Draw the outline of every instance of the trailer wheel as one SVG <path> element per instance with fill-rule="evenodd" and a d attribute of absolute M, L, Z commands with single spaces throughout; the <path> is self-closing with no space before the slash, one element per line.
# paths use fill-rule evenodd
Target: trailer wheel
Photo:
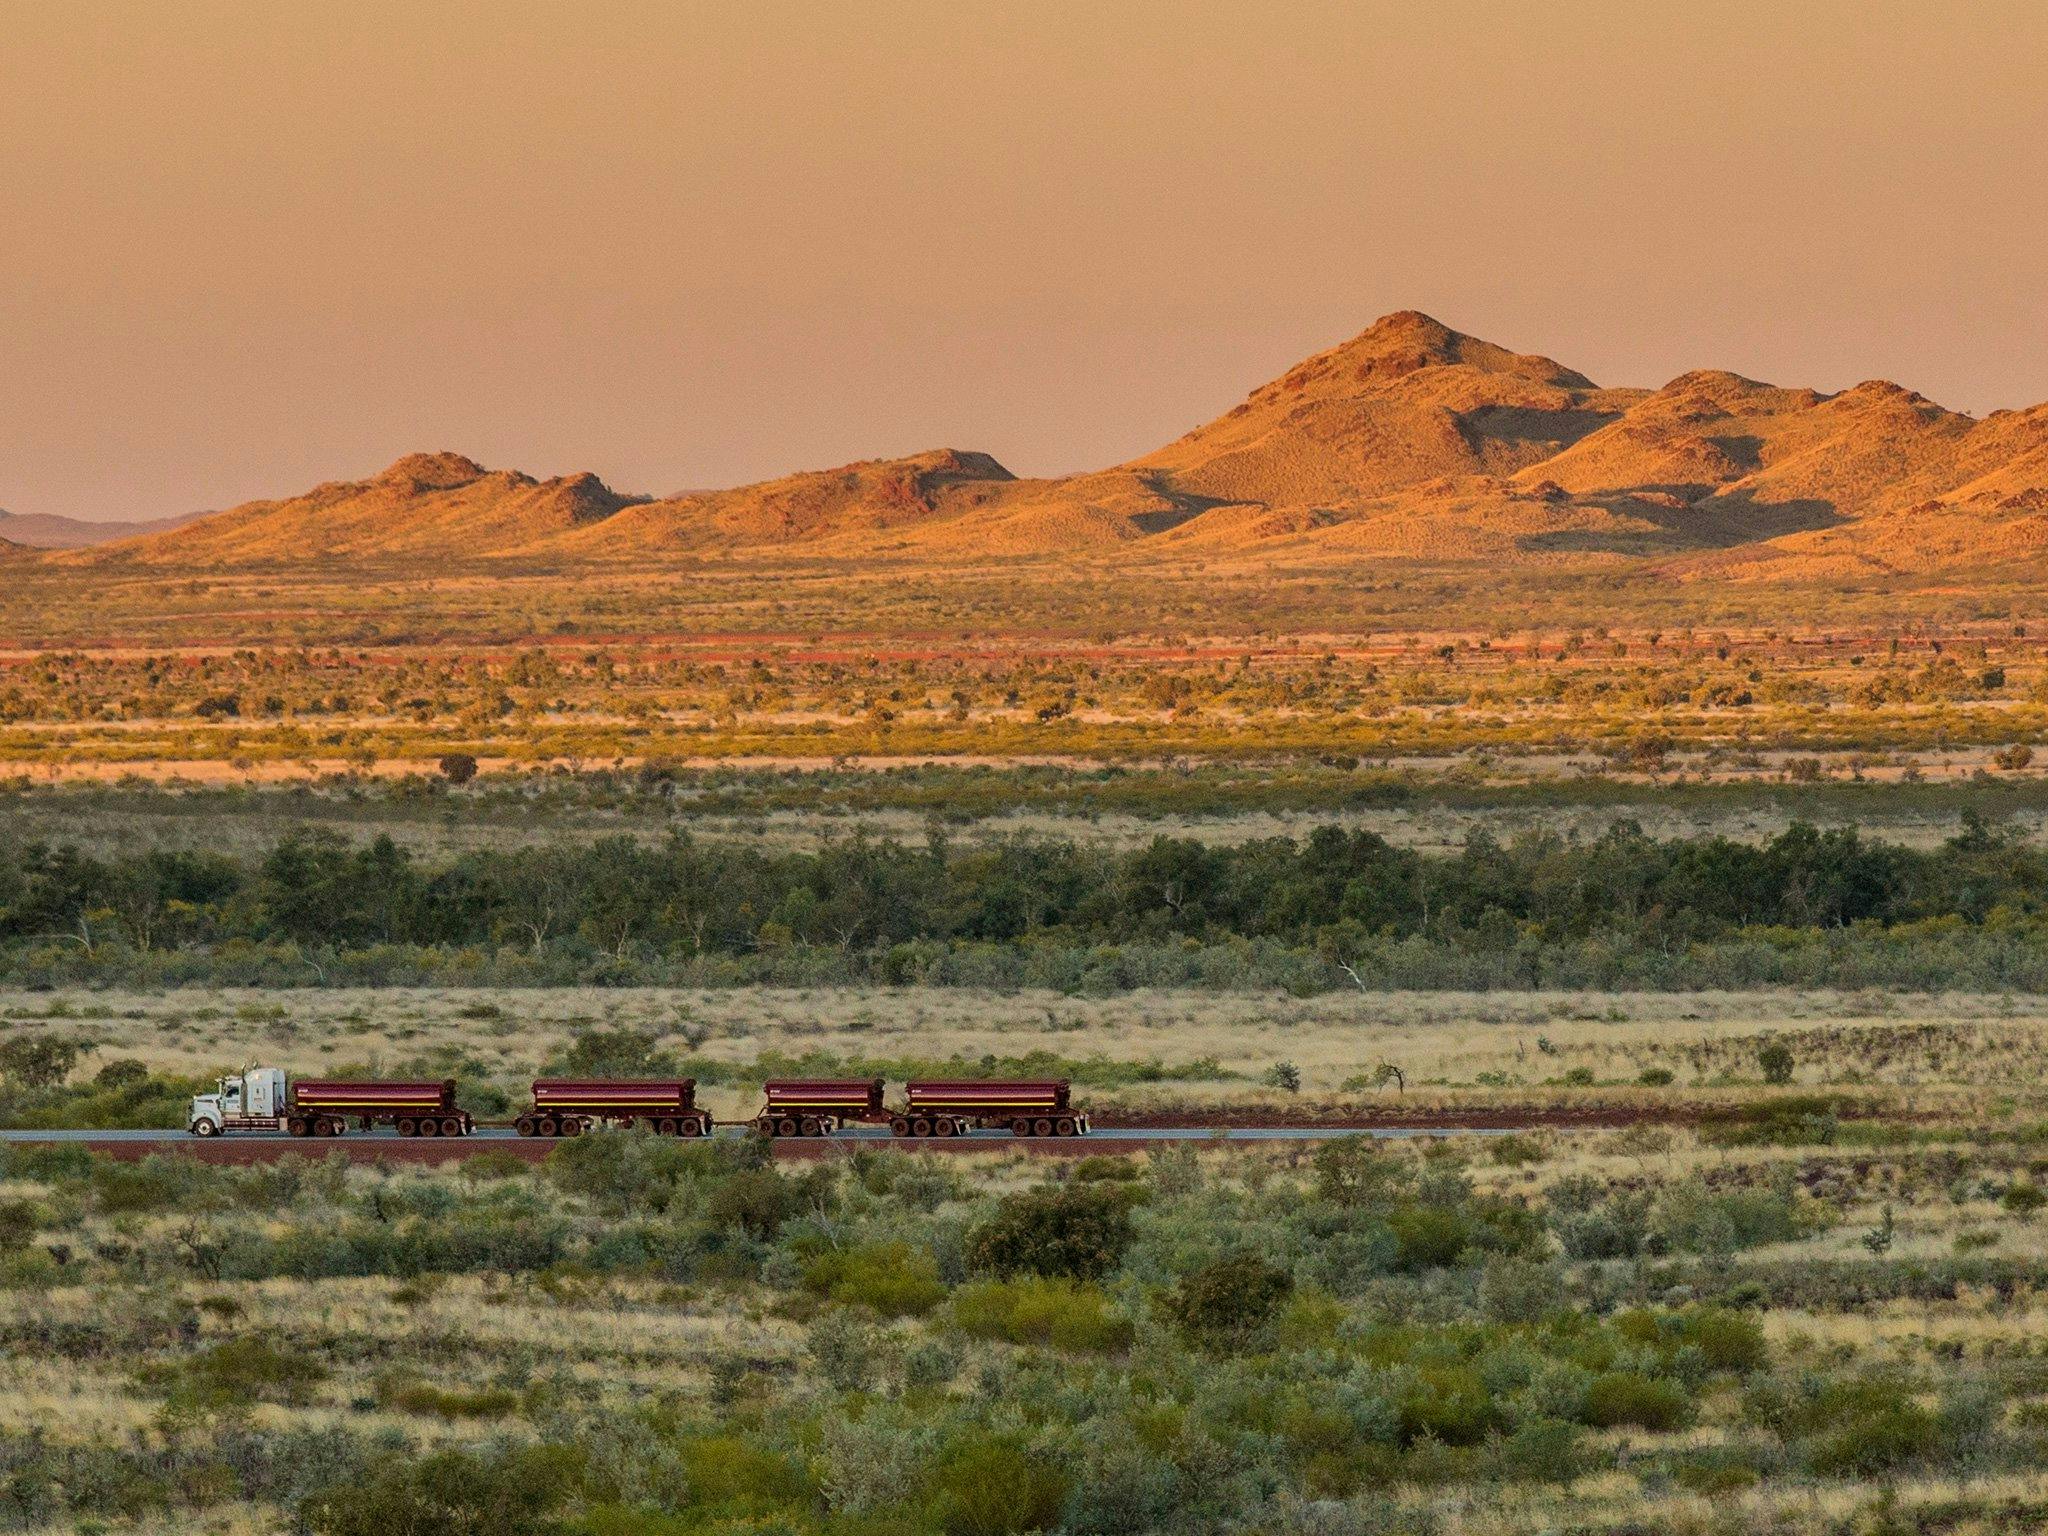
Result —
<path fill-rule="evenodd" d="M 1051 1120 L 1046 1118 L 1040 1118 L 1034 1122 L 1034 1134 L 1040 1137 L 1046 1137 L 1052 1135 L 1053 1127 Z"/>
<path fill-rule="evenodd" d="M 441 1121 L 441 1135 L 454 1137 L 465 1134 L 465 1128 L 460 1118 L 450 1117 Z"/>
<path fill-rule="evenodd" d="M 933 1127 L 930 1119 L 923 1116 L 916 1116 L 911 1123 L 911 1132 L 916 1137 L 922 1138 L 931 1136 Z"/>
<path fill-rule="evenodd" d="M 523 1115 L 516 1120 L 514 1128 L 518 1136 L 530 1138 L 535 1134 L 535 1127 L 533 1119 L 530 1115 Z"/>
<path fill-rule="evenodd" d="M 1029 1119 L 1018 1117 L 1010 1122 L 1010 1129 L 1013 1135 L 1020 1137 L 1030 1136 L 1031 1126 Z"/>
<path fill-rule="evenodd" d="M 345 1130 L 345 1124 L 341 1119 L 334 1117 L 325 1117 L 316 1123 L 315 1134 L 325 1137 L 332 1138 L 341 1136 Z"/>
<path fill-rule="evenodd" d="M 398 1135 L 402 1137 L 411 1137 L 418 1133 L 419 1126 L 411 1117 L 401 1117 L 396 1122 L 395 1127 Z"/>
<path fill-rule="evenodd" d="M 202 1138 L 211 1138 L 219 1134 L 220 1127 L 210 1120 L 202 1118 L 193 1122 L 190 1128 L 192 1133 Z"/>
<path fill-rule="evenodd" d="M 308 1132 L 307 1121 L 302 1117 L 295 1116 L 287 1118 L 286 1127 L 287 1134 L 293 1137 L 305 1137 Z"/>
<path fill-rule="evenodd" d="M 801 1119 L 799 1130 L 802 1136 L 809 1138 L 815 1138 L 821 1134 L 820 1122 L 816 1116 L 806 1116 Z"/>
<path fill-rule="evenodd" d="M 959 1128 L 955 1121 L 949 1117 L 941 1116 L 934 1121 L 933 1128 L 934 1134 L 940 1137 L 952 1137 L 959 1133 Z"/>
<path fill-rule="evenodd" d="M 440 1125 L 438 1121 L 430 1117 L 421 1119 L 417 1128 L 420 1135 L 424 1137 L 435 1137 L 439 1135 Z"/>
<path fill-rule="evenodd" d="M 561 1134 L 566 1137 L 574 1137 L 582 1134 L 584 1127 L 583 1123 L 579 1117 L 570 1116 L 563 1119 L 561 1123 Z"/>
<path fill-rule="evenodd" d="M 655 1122 L 654 1127 L 657 1134 L 664 1137 L 671 1137 L 677 1134 L 677 1124 L 675 1120 L 664 1116 Z"/>
<path fill-rule="evenodd" d="M 1076 1122 L 1070 1117 L 1061 1117 L 1056 1123 L 1055 1130 L 1057 1135 L 1063 1137 L 1073 1137 L 1076 1133 Z"/>
<path fill-rule="evenodd" d="M 898 1137 L 907 1137 L 910 1133 L 910 1124 L 904 1117 L 898 1116 L 891 1119 L 890 1124 L 891 1135 Z"/>

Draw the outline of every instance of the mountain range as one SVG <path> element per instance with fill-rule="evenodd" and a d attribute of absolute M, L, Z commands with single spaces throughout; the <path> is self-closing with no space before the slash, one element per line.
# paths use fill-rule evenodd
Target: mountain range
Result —
<path fill-rule="evenodd" d="M 1724 371 L 1689 371 L 1658 389 L 1605 388 L 1551 358 L 1512 352 L 1410 311 L 1387 315 L 1354 339 L 1306 360 L 1185 437 L 1121 466 L 1053 479 L 1017 478 L 987 453 L 947 449 L 802 473 L 751 486 L 657 498 L 620 494 L 589 473 L 543 480 L 448 453 L 412 454 L 369 480 L 328 483 L 287 500 L 259 501 L 93 547 L 28 557 L 91 566 L 207 568 L 398 560 L 455 566 L 721 559 L 897 560 L 922 564 L 1026 558 L 1219 563 L 1386 560 L 1651 567 L 1671 579 L 1821 580 L 1970 569 L 2040 559 L 2048 549 L 2048 405 L 1972 418 L 1881 380 L 1834 394 L 1764 384 Z M 40 542 L 10 528 L 39 520 L 0 523 L 0 540 Z"/>
<path fill-rule="evenodd" d="M 95 521 L 48 514 L 16 514 L 0 508 L 0 545 L 36 549 L 73 549 L 127 540 L 180 527 L 206 514 L 193 514 L 148 521 Z"/>

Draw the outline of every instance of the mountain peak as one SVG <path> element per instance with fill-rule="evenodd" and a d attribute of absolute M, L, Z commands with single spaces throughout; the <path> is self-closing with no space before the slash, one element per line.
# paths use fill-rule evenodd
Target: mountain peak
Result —
<path fill-rule="evenodd" d="M 1544 356 L 1518 353 L 1455 330 L 1424 312 L 1403 309 L 1383 316 L 1356 337 L 1299 365 L 1282 382 L 1343 373 L 1360 382 L 1395 379 L 1426 368 L 1459 366 L 1490 374 L 1510 375 L 1522 380 L 1568 388 L 1587 389 L 1595 387 L 1588 378 Z"/>
<path fill-rule="evenodd" d="M 430 453 L 414 453 L 403 456 L 374 478 L 378 484 L 408 484 L 417 489 L 448 489 L 467 484 L 483 477 L 487 472 L 484 467 L 463 455 L 446 451 Z"/>

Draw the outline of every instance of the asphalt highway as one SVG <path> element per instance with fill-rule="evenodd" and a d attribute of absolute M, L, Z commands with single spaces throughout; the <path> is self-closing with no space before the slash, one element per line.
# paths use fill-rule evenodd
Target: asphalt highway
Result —
<path fill-rule="evenodd" d="M 1092 1143 L 1199 1141 L 1267 1142 L 1272 1141 L 1312 1141 L 1359 1135 L 1388 1139 L 1443 1135 L 1490 1135 L 1504 1132 L 1468 1127 L 1419 1125 L 1396 1127 L 1276 1127 L 1272 1126 L 1096 1128 L 1083 1138 L 1019 1138 L 1001 1130 L 979 1131 L 955 1138 L 898 1139 L 881 1128 L 845 1130 L 833 1136 L 798 1140 L 801 1145 L 860 1143 L 909 1146 L 1056 1142 L 1063 1146 Z M 410 1147 L 454 1144 L 528 1143 L 509 1127 L 481 1127 L 465 1138 L 400 1138 L 392 1130 L 352 1131 L 340 1138 L 293 1138 L 281 1132 L 235 1132 L 211 1139 L 215 1144 L 279 1144 L 319 1150 L 338 1145 L 390 1144 Z M 167 1130 L 16 1129 L 0 1131 L 0 1144 L 37 1143 L 133 1144 L 194 1144 L 202 1140 L 185 1131 Z M 750 1133 L 745 1126 L 724 1126 L 715 1134 L 739 1137 Z"/>

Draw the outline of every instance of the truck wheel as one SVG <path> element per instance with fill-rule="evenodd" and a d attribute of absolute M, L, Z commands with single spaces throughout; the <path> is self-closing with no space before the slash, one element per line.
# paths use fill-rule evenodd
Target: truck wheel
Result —
<path fill-rule="evenodd" d="M 416 1122 L 410 1117 L 401 1117 L 395 1123 L 395 1128 L 399 1137 L 411 1137 L 416 1134 L 418 1127 Z"/>
<path fill-rule="evenodd" d="M 1072 1118 L 1062 1117 L 1056 1122 L 1055 1131 L 1058 1136 L 1065 1137 L 1070 1137 L 1076 1134 L 1076 1123 Z"/>
<path fill-rule="evenodd" d="M 465 1134 L 461 1119 L 450 1117 L 441 1121 L 441 1132 L 444 1136 L 455 1137 Z"/>
<path fill-rule="evenodd" d="M 345 1127 L 342 1121 L 333 1117 L 324 1117 L 315 1122 L 314 1131 L 316 1135 L 328 1138 L 338 1137 L 343 1134 Z"/>
<path fill-rule="evenodd" d="M 192 1123 L 190 1127 L 193 1134 L 202 1138 L 211 1138 L 219 1134 L 220 1127 L 211 1120 L 202 1118 Z"/>
<path fill-rule="evenodd" d="M 1051 1120 L 1044 1118 L 1040 1118 L 1034 1122 L 1034 1134 L 1040 1137 L 1046 1137 L 1052 1135 L 1053 1127 Z"/>
<path fill-rule="evenodd" d="M 515 1130 L 518 1136 L 530 1138 L 535 1134 L 535 1124 L 532 1116 L 521 1116 L 515 1123 Z"/>
<path fill-rule="evenodd" d="M 913 1119 L 911 1123 L 911 1132 L 916 1137 L 922 1138 L 930 1136 L 933 1128 L 932 1123 L 927 1117 L 919 1116 Z"/>
<path fill-rule="evenodd" d="M 816 1116 L 804 1116 L 800 1125 L 800 1134 L 808 1138 L 815 1138 L 821 1134 L 820 1123 Z"/>
<path fill-rule="evenodd" d="M 417 1125 L 418 1134 L 424 1137 L 434 1137 L 439 1135 L 439 1122 L 431 1118 L 424 1118 Z"/>
<path fill-rule="evenodd" d="M 896 1116 L 890 1122 L 891 1135 L 898 1137 L 907 1137 L 910 1133 L 910 1124 L 904 1117 Z"/>
<path fill-rule="evenodd" d="M 561 1121 L 561 1134 L 566 1137 L 573 1137 L 581 1135 L 584 1128 L 583 1123 L 578 1117 L 567 1117 Z"/>
<path fill-rule="evenodd" d="M 940 1137 L 951 1137 L 957 1134 L 956 1124 L 951 1118 L 941 1116 L 935 1120 L 933 1126 L 933 1133 Z"/>
<path fill-rule="evenodd" d="M 655 1122 L 654 1129 L 657 1134 L 664 1137 L 674 1137 L 677 1133 L 677 1124 L 675 1119 L 664 1117 Z"/>
<path fill-rule="evenodd" d="M 1030 1136 L 1031 1125 L 1028 1119 L 1020 1117 L 1013 1120 L 1010 1124 L 1010 1129 L 1013 1135 L 1020 1137 Z"/>

